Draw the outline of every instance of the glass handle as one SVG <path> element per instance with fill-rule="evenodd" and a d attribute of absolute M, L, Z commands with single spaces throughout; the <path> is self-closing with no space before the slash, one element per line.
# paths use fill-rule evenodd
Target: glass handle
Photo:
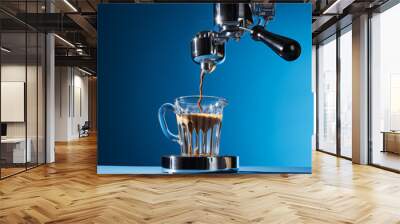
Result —
<path fill-rule="evenodd" d="M 168 128 L 168 126 L 165 117 L 165 113 L 168 111 L 174 112 L 175 108 L 173 104 L 167 103 L 165 103 L 159 108 L 158 115 L 159 122 L 164 135 L 169 139 L 172 141 L 177 142 L 179 145 L 179 137 L 171 132 Z"/>

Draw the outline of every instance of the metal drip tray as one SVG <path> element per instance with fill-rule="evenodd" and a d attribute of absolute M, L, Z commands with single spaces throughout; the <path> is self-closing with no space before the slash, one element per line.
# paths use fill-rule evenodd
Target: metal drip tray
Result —
<path fill-rule="evenodd" d="M 192 157 L 190 156 L 170 155 L 168 156 L 163 156 L 161 159 L 161 165 L 164 172 L 173 173 L 233 173 L 238 171 L 239 165 L 239 156 L 209 156 L 211 157 L 203 156 Z"/>

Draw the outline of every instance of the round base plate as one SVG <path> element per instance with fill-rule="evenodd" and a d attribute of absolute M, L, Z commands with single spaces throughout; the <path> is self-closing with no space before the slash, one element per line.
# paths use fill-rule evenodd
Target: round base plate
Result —
<path fill-rule="evenodd" d="M 173 173 L 220 173 L 229 172 L 227 173 L 237 172 L 239 167 L 239 156 L 209 156 L 211 157 L 201 156 L 195 157 L 175 155 L 170 155 L 168 156 L 163 156 L 161 159 L 161 165 L 164 172 Z"/>

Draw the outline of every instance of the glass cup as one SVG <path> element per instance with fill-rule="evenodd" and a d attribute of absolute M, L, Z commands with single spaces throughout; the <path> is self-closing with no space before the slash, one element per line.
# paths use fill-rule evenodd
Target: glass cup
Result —
<path fill-rule="evenodd" d="M 211 96 L 203 96 L 200 107 L 198 105 L 199 96 L 185 96 L 175 99 L 175 104 L 166 103 L 161 106 L 158 112 L 158 116 L 162 131 L 167 138 L 179 144 L 181 148 L 181 156 L 218 156 L 221 130 L 223 109 L 227 105 L 227 101 L 223 98 Z M 175 113 L 177 121 L 178 135 L 173 134 L 168 128 L 165 118 L 165 114 L 167 111 L 171 111 Z"/>

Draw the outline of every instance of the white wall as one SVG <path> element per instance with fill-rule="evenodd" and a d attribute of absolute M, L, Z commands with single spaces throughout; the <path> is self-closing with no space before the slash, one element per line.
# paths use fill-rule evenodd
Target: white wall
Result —
<path fill-rule="evenodd" d="M 64 141 L 68 140 L 69 126 L 68 122 L 69 112 L 68 110 L 69 106 L 68 99 L 69 101 L 69 95 L 68 97 L 70 80 L 69 73 L 69 69 L 66 67 L 56 67 L 55 70 L 55 141 Z"/>
<path fill-rule="evenodd" d="M 36 76 L 36 66 L 29 66 L 25 67 L 25 65 L 13 64 L 6 64 L 1 66 L 1 81 L 4 82 L 13 82 L 11 81 L 26 82 L 25 78 L 26 74 L 28 79 L 30 86 L 36 86 L 36 80 L 34 80 L 33 76 L 37 77 Z M 28 136 L 35 131 L 35 137 L 36 135 L 36 121 L 37 117 L 36 113 L 32 113 L 32 111 L 36 111 L 36 88 L 27 88 L 27 106 L 30 108 L 27 108 L 28 128 Z M 25 122 L 7 122 L 7 133 L 8 137 L 25 137 Z M 8 108 L 1 108 L 1 110 L 5 110 Z M 27 73 L 25 72 L 27 68 Z"/>
<path fill-rule="evenodd" d="M 88 121 L 88 77 L 86 76 L 76 68 L 68 67 L 56 67 L 55 96 L 55 141 L 67 141 L 79 138 L 78 125 L 83 125 L 85 121 Z"/>

